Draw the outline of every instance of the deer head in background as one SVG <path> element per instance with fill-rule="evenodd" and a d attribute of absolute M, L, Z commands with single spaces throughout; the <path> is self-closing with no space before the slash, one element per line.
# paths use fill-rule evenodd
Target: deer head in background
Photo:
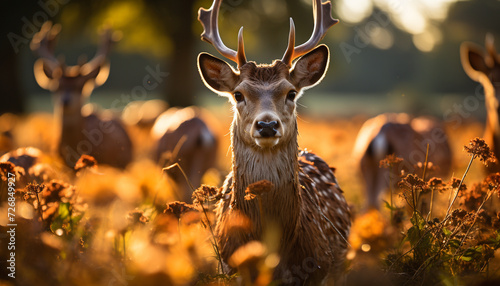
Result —
<path fill-rule="evenodd" d="M 499 120 L 500 112 L 500 56 L 496 51 L 494 43 L 494 38 L 492 34 L 487 34 L 485 42 L 486 51 L 480 46 L 470 42 L 465 42 L 460 46 L 460 51 L 462 66 L 469 77 L 473 80 L 480 83 L 484 87 L 486 110 L 487 114 L 484 138 L 493 150 L 497 159 L 500 158 L 500 124 Z M 487 168 L 491 171 L 500 171 L 500 165 L 498 162 Z"/>
<path fill-rule="evenodd" d="M 93 155 L 99 163 L 120 167 L 125 167 L 132 158 L 131 142 L 121 122 L 109 116 L 102 116 L 92 112 L 82 115 L 82 105 L 95 88 L 105 83 L 109 74 L 109 65 L 107 57 L 112 44 L 120 36 L 108 29 L 103 33 L 100 47 L 92 60 L 72 66 L 66 66 L 62 60 L 57 59 L 54 55 L 54 51 L 56 39 L 61 29 L 61 25 L 54 25 L 50 22 L 46 22 L 34 37 L 31 43 L 31 49 L 41 57 L 34 63 L 34 72 L 37 83 L 43 88 L 52 92 L 55 97 L 55 114 L 61 129 L 57 149 L 67 165 L 73 166 L 82 154 Z"/>
<path fill-rule="evenodd" d="M 35 35 L 30 45 L 31 49 L 38 54 L 40 58 L 36 62 L 34 66 L 34 72 L 36 81 L 42 88 L 50 91 L 57 96 L 56 101 L 64 109 L 76 110 L 80 110 L 84 99 L 92 93 L 93 89 L 105 83 L 109 74 L 109 64 L 107 57 L 112 44 L 117 38 L 117 34 L 113 34 L 112 30 L 107 30 L 103 33 L 100 47 L 93 59 L 87 62 L 81 62 L 77 65 L 71 66 L 67 66 L 62 60 L 55 58 L 54 51 L 57 37 L 61 30 L 61 26 L 58 24 L 54 25 L 50 22 L 46 22 L 41 28 L 40 32 Z"/>

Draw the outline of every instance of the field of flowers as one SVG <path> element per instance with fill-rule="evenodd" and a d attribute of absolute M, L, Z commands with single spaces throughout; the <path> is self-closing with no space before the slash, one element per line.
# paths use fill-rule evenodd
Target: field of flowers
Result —
<path fill-rule="evenodd" d="M 101 165 L 90 156 L 82 156 L 74 169 L 67 168 L 52 150 L 54 138 L 52 114 L 33 114 L 21 117 L 5 114 L 0 117 L 0 126 L 13 136 L 0 136 L 0 154 L 22 146 L 28 146 L 14 163 L 0 161 L 0 237 L 1 285 L 233 285 L 247 282 L 249 269 L 259 269 L 259 275 L 253 285 L 269 285 L 273 269 L 279 260 L 270 250 L 277 244 L 272 233 L 266 235 L 264 241 L 248 244 L 234 253 L 230 263 L 239 270 L 235 275 L 221 272 L 217 245 L 214 244 L 212 207 L 230 163 L 228 155 L 230 118 L 228 114 L 219 115 L 217 134 L 221 143 L 217 169 L 209 170 L 202 180 L 206 185 L 195 191 L 193 204 L 178 202 L 180 196 L 175 185 L 150 158 L 152 145 L 147 127 L 128 126 L 135 149 L 135 159 L 124 171 Z M 488 150 L 481 140 L 474 139 L 482 134 L 482 124 L 472 121 L 463 124 L 459 130 L 448 130 L 454 158 L 452 178 L 432 178 L 432 168 L 418 167 L 415 174 L 401 174 L 398 186 L 385 196 L 386 204 L 379 210 L 364 210 L 364 182 L 350 153 L 358 130 L 367 117 L 320 119 L 306 116 L 299 118 L 299 146 L 313 151 L 336 169 L 336 176 L 352 209 L 353 219 L 345 285 L 500 285 L 500 216 L 499 207 L 500 174 L 486 174 L 482 165 L 492 159 Z M 381 162 L 381 168 L 392 168 L 401 159 L 390 156 Z M 246 228 L 250 222 L 242 218 L 235 218 L 234 228 Z M 428 208 L 421 207 L 424 199 L 427 203 Z"/>

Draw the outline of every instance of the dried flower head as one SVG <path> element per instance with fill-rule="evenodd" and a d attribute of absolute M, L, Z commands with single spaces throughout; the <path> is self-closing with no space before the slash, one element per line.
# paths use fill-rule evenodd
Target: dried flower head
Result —
<path fill-rule="evenodd" d="M 98 165 L 96 159 L 93 157 L 92 156 L 83 154 L 76 163 L 74 169 L 77 173 L 78 172 L 84 169 L 92 169 L 96 170 Z"/>
<path fill-rule="evenodd" d="M 52 180 L 47 184 L 45 185 L 41 194 L 44 201 L 67 201 L 73 196 L 75 192 L 75 188 L 67 183 L 60 181 L 56 180 Z"/>
<path fill-rule="evenodd" d="M 497 160 L 494 154 L 484 140 L 476 137 L 469 142 L 469 144 L 464 146 L 464 150 L 472 156 L 477 157 L 478 157 L 487 167 L 488 163 L 493 163 L 497 161 Z"/>
<path fill-rule="evenodd" d="M 451 214 L 451 220 L 450 220 L 452 225 L 456 225 L 457 223 L 461 221 L 466 217 L 468 213 L 466 210 L 462 209 L 455 209 Z"/>
<path fill-rule="evenodd" d="M 500 212 L 497 212 L 496 216 L 492 218 L 492 225 L 493 229 L 500 229 Z"/>
<path fill-rule="evenodd" d="M 465 190 L 459 193 L 459 195 L 461 198 L 461 203 L 466 209 L 471 211 L 473 210 L 477 210 L 487 195 L 487 193 L 482 189 L 482 185 L 480 184 L 474 184 L 470 190 Z"/>
<path fill-rule="evenodd" d="M 398 157 L 394 154 L 390 154 L 385 157 L 385 159 L 381 160 L 379 164 L 379 167 L 382 168 L 390 168 L 402 162 L 403 160 L 402 158 Z"/>
<path fill-rule="evenodd" d="M 423 190 L 428 189 L 426 183 L 416 175 L 412 174 L 407 174 L 398 184 L 398 186 L 403 189 L 410 189 L 415 188 Z"/>
<path fill-rule="evenodd" d="M 34 193 L 36 194 L 42 192 L 45 187 L 45 185 L 44 184 L 30 183 L 25 187 L 25 191 L 29 193 Z"/>
<path fill-rule="evenodd" d="M 450 180 L 449 184 L 454 190 L 460 186 L 460 190 L 458 191 L 463 191 L 467 189 L 467 187 L 465 183 L 462 183 L 462 185 L 460 185 L 461 180 L 458 178 L 454 177 Z"/>
<path fill-rule="evenodd" d="M 250 201 L 258 197 L 256 196 L 258 195 L 256 195 L 252 193 L 246 193 L 246 195 L 244 197 L 245 200 Z"/>
<path fill-rule="evenodd" d="M 144 214 L 145 213 L 141 210 L 136 210 L 130 211 L 127 216 L 128 221 L 131 226 L 139 224 L 143 224 L 142 225 L 146 224 L 149 220 Z"/>
<path fill-rule="evenodd" d="M 6 181 L 9 173 L 13 174 L 15 171 L 15 166 L 13 163 L 6 161 L 8 162 L 0 162 L 0 176 L 1 180 Z"/>
<path fill-rule="evenodd" d="M 220 189 L 216 187 L 207 185 L 202 185 L 192 193 L 192 198 L 195 205 L 199 205 L 202 204 L 207 201 L 217 201 L 222 197 L 222 193 Z"/>
<path fill-rule="evenodd" d="M 273 190 L 274 186 L 270 181 L 265 180 L 261 180 L 261 181 L 256 182 L 249 185 L 245 191 L 246 194 L 261 195 L 265 193 L 271 192 Z"/>
<path fill-rule="evenodd" d="M 188 212 L 194 211 L 198 211 L 197 210 L 193 205 L 188 204 L 184 202 L 175 201 L 175 202 L 168 203 L 166 206 L 166 209 L 162 212 L 166 214 L 171 214 L 175 216 L 178 220 L 184 214 Z"/>
<path fill-rule="evenodd" d="M 500 173 L 491 173 L 484 179 L 483 183 L 484 187 L 491 191 L 495 191 L 500 198 Z"/>

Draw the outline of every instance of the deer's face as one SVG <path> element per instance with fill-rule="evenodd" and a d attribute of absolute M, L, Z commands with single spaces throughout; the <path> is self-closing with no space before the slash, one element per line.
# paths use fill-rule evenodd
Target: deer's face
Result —
<path fill-rule="evenodd" d="M 485 88 L 486 93 L 489 89 L 493 89 L 488 93 L 495 96 L 488 97 L 488 102 L 494 106 L 489 107 L 490 110 L 496 109 L 500 118 L 500 56 L 495 49 L 493 35 L 488 34 L 486 38 L 486 45 L 485 43 L 486 50 L 475 44 L 467 42 L 463 43 L 461 47 L 461 60 L 464 69 L 470 78 L 481 83 Z M 486 78 L 488 79 L 487 81 L 483 80 Z"/>
<path fill-rule="evenodd" d="M 271 65 L 257 65 L 252 62 L 245 63 L 236 71 L 225 62 L 205 53 L 200 54 L 198 61 L 200 74 L 206 86 L 215 92 L 228 97 L 234 108 L 235 135 L 247 145 L 264 149 L 286 144 L 296 136 L 296 101 L 303 90 L 313 86 L 321 80 L 326 72 L 329 60 L 329 52 L 326 46 L 322 45 L 300 58 L 290 69 L 284 62 L 277 60 Z"/>
<path fill-rule="evenodd" d="M 79 112 L 85 98 L 89 96 L 95 87 L 101 85 L 107 80 L 109 73 L 109 64 L 105 63 L 87 73 L 85 66 L 72 66 L 68 67 L 60 66 L 51 66 L 45 63 L 43 59 L 39 59 L 35 64 L 34 68 L 35 76 L 38 84 L 43 88 L 53 92 L 55 104 L 65 112 Z"/>
<path fill-rule="evenodd" d="M 41 57 L 34 63 L 34 74 L 37 82 L 41 88 L 51 91 L 55 97 L 55 104 L 62 109 L 63 113 L 70 114 L 79 114 L 84 98 L 90 95 L 94 88 L 105 83 L 109 74 L 109 64 L 106 59 L 112 43 L 118 40 L 121 35 L 115 33 L 108 29 L 104 31 L 99 49 L 93 59 L 87 62 L 80 61 L 79 65 L 72 66 L 68 66 L 54 55 L 54 49 L 57 36 L 61 30 L 61 25 L 54 25 L 49 21 L 43 24 L 39 32 L 34 35 L 29 47 Z"/>

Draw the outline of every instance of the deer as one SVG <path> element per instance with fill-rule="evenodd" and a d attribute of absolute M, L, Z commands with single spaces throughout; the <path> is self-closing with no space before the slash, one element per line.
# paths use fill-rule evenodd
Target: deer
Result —
<path fill-rule="evenodd" d="M 295 24 L 291 18 L 288 45 L 283 58 L 268 64 L 259 64 L 247 60 L 244 50 L 243 27 L 239 30 L 237 51 L 227 48 L 220 37 L 218 26 L 218 15 L 222 0 L 215 0 L 209 9 L 200 8 L 198 18 L 204 29 L 201 38 L 212 45 L 224 57 L 236 63 L 236 69 L 225 61 L 204 52 L 198 55 L 198 69 L 204 85 L 215 93 L 227 98 L 233 107 L 233 120 L 230 128 L 232 165 L 221 190 L 221 198 L 215 205 L 215 234 L 225 273 L 235 273 L 235 269 L 228 264 L 228 260 L 238 248 L 252 241 L 262 240 L 263 232 L 270 227 L 280 230 L 279 263 L 274 269 L 272 279 L 284 285 L 317 285 L 326 281 L 341 281 L 348 243 L 347 239 L 351 223 L 349 208 L 334 173 L 327 163 L 312 152 L 299 150 L 296 105 L 303 91 L 316 85 L 324 78 L 329 65 L 330 55 L 328 47 L 324 44 L 318 45 L 330 27 L 339 22 L 331 16 L 331 2 L 313 1 L 314 28 L 311 37 L 303 44 L 295 47 Z M 244 199 L 248 185 L 265 181 L 272 183 L 269 192 L 263 193 L 258 201 Z M 249 218 L 253 227 L 249 230 L 227 231 L 228 226 L 238 213 Z"/>
<path fill-rule="evenodd" d="M 486 121 L 484 133 L 484 138 L 486 142 L 491 148 L 497 159 L 500 159 L 500 124 L 499 119 L 500 111 L 499 107 L 500 87 L 500 56 L 496 51 L 494 42 L 494 38 L 492 34 L 487 34 L 485 42 L 485 50 L 478 45 L 470 42 L 465 42 L 460 45 L 460 52 L 461 62 L 464 70 L 471 79 L 481 84 L 484 89 L 485 96 L 486 116 Z M 488 173 L 500 172 L 500 165 L 498 161 L 495 163 L 491 163 L 485 168 Z"/>
<path fill-rule="evenodd" d="M 178 187 L 178 194 L 181 200 L 187 202 L 191 202 L 192 191 L 201 185 L 202 178 L 206 171 L 216 167 L 218 140 L 212 128 L 207 125 L 207 115 L 205 111 L 197 107 L 192 106 L 183 108 L 170 108 L 157 117 L 151 131 L 151 135 L 155 143 L 154 159 L 159 165 L 167 167 L 168 171 L 167 173 L 174 181 Z M 177 163 L 179 167 L 172 167 Z M 187 175 L 185 178 L 182 172 Z"/>
<path fill-rule="evenodd" d="M 54 93 L 54 113 L 58 127 L 58 136 L 56 148 L 60 156 L 69 167 L 73 167 L 82 154 L 92 155 L 99 163 L 121 168 L 125 168 L 132 159 L 132 143 L 122 123 L 108 112 L 97 114 L 90 108 L 82 108 L 85 101 L 95 88 L 105 83 L 109 74 L 109 63 L 106 58 L 116 37 L 110 29 L 103 32 L 101 44 L 94 58 L 87 62 L 81 62 L 77 65 L 67 67 L 64 62 L 55 57 L 54 52 L 56 39 L 61 30 L 61 25 L 45 22 L 39 31 L 32 39 L 30 47 L 39 57 L 34 66 L 34 73 L 36 81 L 40 87 Z"/>
<path fill-rule="evenodd" d="M 359 130 L 352 152 L 352 157 L 359 165 L 360 171 L 364 179 L 366 200 L 365 209 L 379 209 L 382 194 L 393 184 L 392 188 L 398 182 L 401 171 L 408 173 L 415 173 L 418 163 L 424 164 L 427 156 L 428 167 L 432 165 L 432 173 L 427 169 L 427 174 L 431 173 L 435 176 L 445 176 L 449 174 L 452 166 L 452 154 L 448 139 L 443 124 L 433 117 L 423 116 L 413 118 L 405 113 L 384 113 L 366 121 Z M 380 167 L 380 161 L 393 154 L 404 160 L 391 168 Z M 424 173 L 419 173 L 420 178 Z M 422 206 L 425 211 L 427 206 Z M 429 149 L 427 154 L 427 146 Z"/>

